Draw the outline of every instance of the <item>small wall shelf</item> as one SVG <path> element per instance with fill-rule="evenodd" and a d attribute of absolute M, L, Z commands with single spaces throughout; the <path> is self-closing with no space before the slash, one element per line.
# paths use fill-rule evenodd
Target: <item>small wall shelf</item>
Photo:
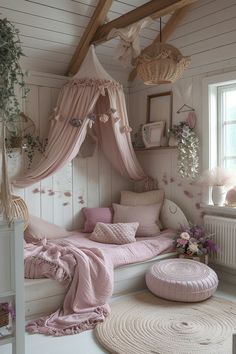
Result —
<path fill-rule="evenodd" d="M 134 148 L 134 151 L 138 152 L 140 151 L 144 151 L 159 150 L 175 150 L 178 148 L 175 146 L 158 146 L 158 147 L 142 148 Z"/>

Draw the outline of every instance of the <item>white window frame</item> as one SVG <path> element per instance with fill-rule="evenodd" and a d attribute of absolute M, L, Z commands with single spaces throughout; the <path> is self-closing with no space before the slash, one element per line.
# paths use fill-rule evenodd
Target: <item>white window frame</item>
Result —
<path fill-rule="evenodd" d="M 218 115 L 219 119 L 218 124 L 220 124 L 220 126 L 218 126 L 218 143 L 219 141 L 218 148 L 218 165 L 220 166 L 224 166 L 224 158 L 225 156 L 223 146 L 225 146 L 225 135 L 223 131 L 223 124 L 225 116 L 224 107 L 225 107 L 224 102 L 224 93 L 227 92 L 231 91 L 232 89 L 236 91 L 236 85 L 234 82 L 233 84 L 229 84 L 221 86 L 218 86 L 217 90 L 218 108 Z M 227 124 L 228 125 L 236 124 L 236 120 L 234 121 L 229 121 L 225 122 L 225 128 Z M 227 157 L 230 158 L 236 159 L 236 155 L 232 155 Z"/>
<path fill-rule="evenodd" d="M 209 77 L 203 78 L 202 83 L 202 170 L 210 169 L 218 165 L 217 140 L 217 135 L 218 133 L 217 128 L 218 102 L 218 93 L 217 91 L 220 86 L 236 84 L 236 71 L 232 72 L 229 72 Z M 204 203 L 210 202 L 210 190 Z M 222 209 L 223 207 L 219 207 Z M 236 209 L 235 214 L 236 216 Z"/>

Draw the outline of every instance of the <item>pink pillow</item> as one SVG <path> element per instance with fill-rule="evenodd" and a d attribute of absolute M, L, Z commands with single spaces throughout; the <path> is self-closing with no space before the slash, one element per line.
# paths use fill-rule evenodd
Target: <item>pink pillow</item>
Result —
<path fill-rule="evenodd" d="M 105 207 L 101 208 L 89 208 L 85 207 L 82 209 L 85 217 L 84 229 L 83 232 L 87 233 L 91 233 L 94 229 L 97 222 L 108 223 L 112 223 L 113 214 L 112 209 L 112 208 Z"/>
<path fill-rule="evenodd" d="M 27 243 L 36 242 L 45 238 L 50 239 L 61 238 L 69 236 L 72 233 L 61 227 L 54 224 L 52 224 L 42 219 L 32 215 L 30 215 L 29 220 L 29 224 L 24 233 L 24 238 Z"/>
<path fill-rule="evenodd" d="M 124 223 L 110 224 L 106 224 L 98 222 L 96 225 L 94 230 L 90 237 L 90 240 L 110 244 L 118 244 L 120 245 L 134 242 L 136 241 L 135 236 L 137 230 L 139 225 L 140 224 L 136 222 L 134 223 Z"/>

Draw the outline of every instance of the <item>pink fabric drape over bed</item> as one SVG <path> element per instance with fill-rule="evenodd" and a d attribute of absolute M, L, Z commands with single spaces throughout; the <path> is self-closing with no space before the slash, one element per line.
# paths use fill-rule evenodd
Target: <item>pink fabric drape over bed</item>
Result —
<path fill-rule="evenodd" d="M 96 119 L 95 132 L 101 145 L 103 151 L 105 155 L 115 168 L 120 174 L 133 180 L 140 180 L 145 178 L 145 175 L 138 162 L 134 152 L 131 140 L 130 133 L 126 133 L 122 131 L 124 128 L 129 126 L 128 117 L 126 109 L 124 93 L 122 87 L 110 87 L 107 95 L 100 97 L 96 105 L 96 112 L 101 114 L 109 109 L 109 107 L 116 109 L 115 115 L 120 119 L 118 123 L 111 119 L 105 124 Z"/>
<path fill-rule="evenodd" d="M 96 119 L 96 130 L 99 142 L 106 156 L 113 165 L 121 174 L 134 180 L 143 180 L 146 176 L 138 162 L 134 153 L 129 132 L 123 132 L 122 129 L 128 125 L 128 120 L 123 89 L 121 85 L 111 80 L 107 73 L 107 78 L 96 77 L 98 70 L 104 74 L 105 72 L 95 55 L 93 47 L 92 46 L 86 58 L 91 68 L 88 70 L 88 65 L 84 65 L 85 78 L 83 78 L 83 66 L 78 74 L 61 89 L 50 128 L 46 153 L 37 166 L 23 175 L 12 181 L 13 185 L 20 188 L 29 186 L 53 174 L 74 158 L 78 153 L 87 133 L 88 125 L 90 121 L 88 115 L 96 109 L 101 113 L 105 113 L 111 108 L 116 109 L 116 116 L 121 119 L 117 122 L 111 117 L 107 123 L 103 123 Z M 75 127 L 70 124 L 71 119 L 81 119 L 83 122 L 81 127 Z"/>

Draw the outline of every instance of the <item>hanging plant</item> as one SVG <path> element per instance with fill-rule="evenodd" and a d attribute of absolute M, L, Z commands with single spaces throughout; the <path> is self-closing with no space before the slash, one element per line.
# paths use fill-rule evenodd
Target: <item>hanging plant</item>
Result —
<path fill-rule="evenodd" d="M 2 134 L 2 178 L 1 189 L 0 210 L 5 218 L 10 223 L 13 221 L 14 215 L 7 168 L 5 132 L 6 127 L 13 127 L 13 132 L 15 129 L 15 122 L 16 124 L 21 110 L 17 94 L 15 90 L 19 86 L 21 90 L 21 95 L 24 99 L 28 90 L 27 90 L 24 78 L 24 74 L 19 63 L 20 59 L 23 55 L 19 37 L 19 32 L 11 22 L 5 18 L 0 20 L 0 119 L 3 125 Z"/>
<path fill-rule="evenodd" d="M 199 173 L 199 157 L 198 153 L 199 149 L 199 139 L 194 130 L 194 129 L 189 122 L 181 122 L 175 126 L 169 131 L 176 139 L 178 143 L 178 165 L 177 163 L 178 172 L 182 178 L 189 178 L 193 179 L 197 177 Z"/>
<path fill-rule="evenodd" d="M 30 134 L 27 134 L 24 138 L 24 143 L 23 148 L 24 148 L 27 155 L 28 161 L 28 168 L 30 168 L 32 164 L 35 153 L 37 153 L 37 152 L 43 155 L 43 157 L 46 150 L 46 147 L 48 143 L 48 139 L 47 138 L 43 140 L 39 136 L 35 136 Z"/>
<path fill-rule="evenodd" d="M 20 108 L 20 104 L 17 97 L 15 89 L 18 85 L 21 89 L 22 97 L 25 98 L 28 91 L 25 84 L 24 75 L 19 63 L 20 58 L 24 55 L 21 46 L 19 36 L 19 32 L 11 22 L 5 18 L 0 20 L 0 108 L 1 118 L 5 124 L 12 127 L 17 120 L 21 110 Z"/>

